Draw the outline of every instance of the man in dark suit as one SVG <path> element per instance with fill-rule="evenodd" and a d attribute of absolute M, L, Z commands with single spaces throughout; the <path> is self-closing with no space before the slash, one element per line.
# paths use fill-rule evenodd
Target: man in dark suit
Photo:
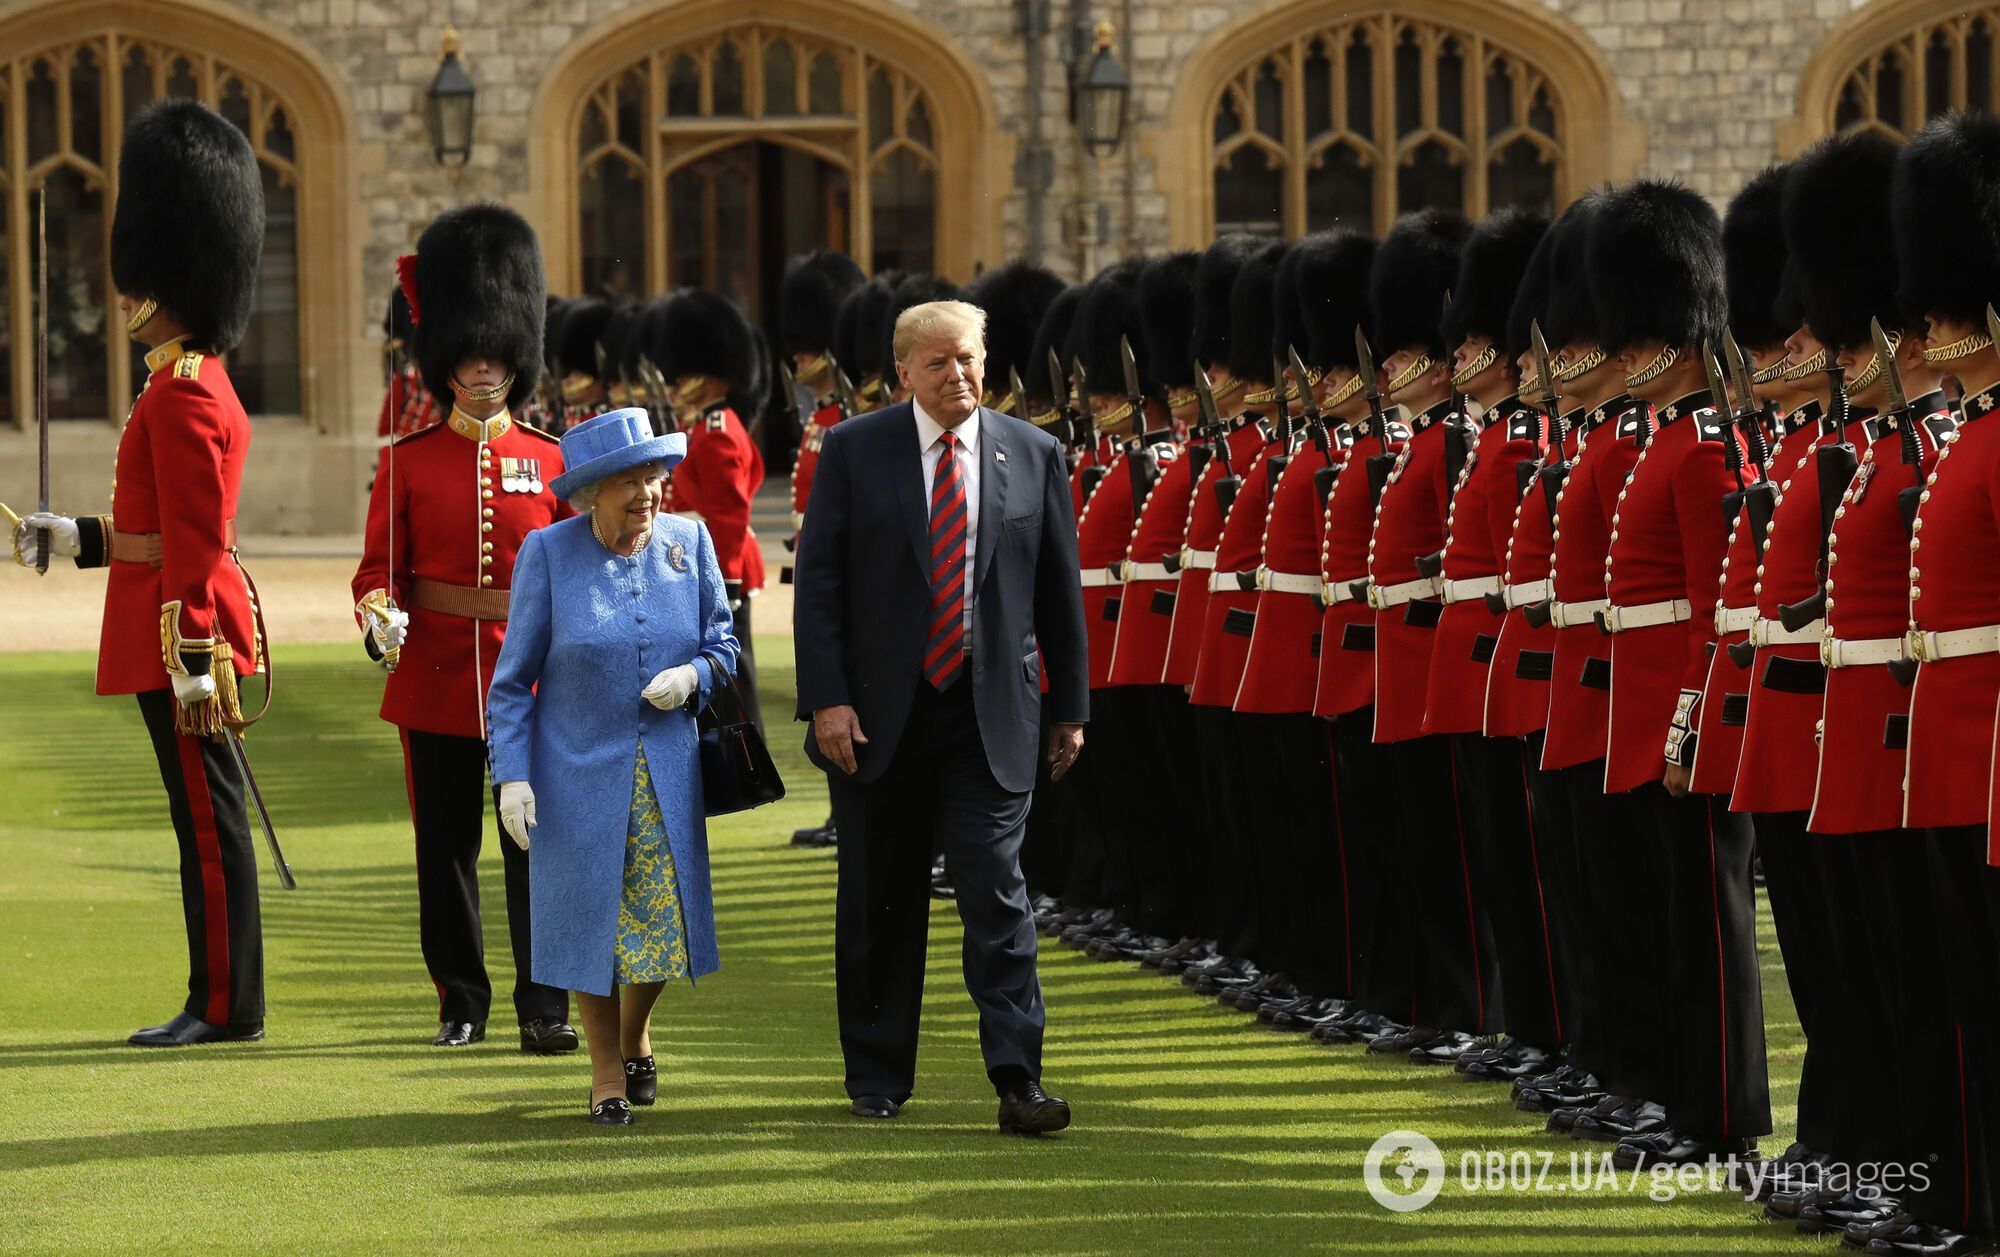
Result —
<path fill-rule="evenodd" d="M 797 551 L 795 622 L 799 718 L 812 720 L 807 755 L 826 772 L 840 844 L 836 934 L 838 1008 L 851 1112 L 860 1117 L 893 1118 L 913 1090 L 925 954 L 932 852 L 945 854 L 965 932 L 964 975 L 980 1015 L 981 1044 L 1005 1132 L 1036 1135 L 1068 1126 L 1070 1109 L 1039 1084 L 1044 1011 L 1036 970 L 1036 932 L 1018 858 L 1038 765 L 1041 668 L 1049 669 L 1052 725 L 1046 748 L 1053 776 L 1065 774 L 1081 749 L 1088 704 L 1087 659 L 1074 522 L 1063 454 L 1055 440 L 1033 426 L 982 406 L 984 313 L 965 302 L 943 301 L 915 306 L 899 315 L 892 340 L 897 376 L 912 398 L 828 430 Z"/>

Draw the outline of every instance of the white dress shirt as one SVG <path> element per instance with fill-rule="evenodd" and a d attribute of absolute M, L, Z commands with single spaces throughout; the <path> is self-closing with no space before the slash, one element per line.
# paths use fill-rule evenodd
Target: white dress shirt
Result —
<path fill-rule="evenodd" d="M 966 494 L 965 598 L 963 612 L 965 650 L 970 651 L 973 620 L 975 558 L 979 527 L 980 485 L 981 468 L 978 455 L 981 414 L 976 410 L 952 431 L 959 447 L 955 454 L 960 479 Z M 936 474 L 943 449 L 941 437 L 947 430 L 926 413 L 921 404 L 912 399 L 920 450 L 927 521 Z"/>

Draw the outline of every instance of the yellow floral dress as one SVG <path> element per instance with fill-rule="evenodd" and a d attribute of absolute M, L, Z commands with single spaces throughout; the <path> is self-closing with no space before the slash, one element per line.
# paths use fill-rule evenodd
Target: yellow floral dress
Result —
<path fill-rule="evenodd" d="M 665 982 L 690 975 L 679 885 L 661 809 L 653 787 L 643 747 L 639 747 L 630 812 L 616 944 L 616 978 L 620 984 Z"/>

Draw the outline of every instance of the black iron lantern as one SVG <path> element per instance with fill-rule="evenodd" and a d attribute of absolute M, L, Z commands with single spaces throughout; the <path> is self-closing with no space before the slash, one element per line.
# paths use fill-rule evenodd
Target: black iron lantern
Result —
<path fill-rule="evenodd" d="M 440 65 L 427 93 L 427 120 L 436 159 L 454 170 L 464 165 L 469 158 L 472 145 L 476 88 L 459 59 L 460 37 L 455 27 L 447 25 L 442 39 Z"/>
<path fill-rule="evenodd" d="M 1112 28 L 1109 22 L 1100 22 L 1096 28 L 1092 51 L 1087 62 L 1078 71 L 1075 93 L 1076 117 L 1086 150 L 1095 157 L 1106 157 L 1116 152 L 1121 142 L 1125 123 L 1125 103 L 1131 87 L 1128 75 L 1111 50 Z"/>

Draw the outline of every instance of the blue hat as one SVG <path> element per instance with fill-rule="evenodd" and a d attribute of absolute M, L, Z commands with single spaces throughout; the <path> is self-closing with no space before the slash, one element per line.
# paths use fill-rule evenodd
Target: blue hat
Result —
<path fill-rule="evenodd" d="M 598 415 L 567 430 L 559 441 L 566 470 L 549 484 L 556 498 L 567 500 L 576 490 L 645 463 L 662 462 L 670 469 L 685 457 L 688 442 L 684 433 L 654 436 L 647 410 L 640 408 L 625 408 Z"/>

